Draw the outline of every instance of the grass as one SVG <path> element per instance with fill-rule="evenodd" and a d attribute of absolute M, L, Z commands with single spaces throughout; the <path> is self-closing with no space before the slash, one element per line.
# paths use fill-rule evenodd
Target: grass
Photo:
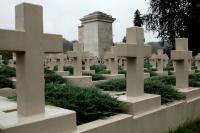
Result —
<path fill-rule="evenodd" d="M 187 122 L 181 126 L 176 129 L 169 132 L 170 133 L 200 133 L 200 120 L 198 120 L 191 122 Z"/>

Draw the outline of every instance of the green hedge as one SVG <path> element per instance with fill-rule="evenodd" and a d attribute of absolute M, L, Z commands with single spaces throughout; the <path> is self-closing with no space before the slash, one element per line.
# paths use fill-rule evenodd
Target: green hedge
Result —
<path fill-rule="evenodd" d="M 158 77 L 154 78 L 150 78 L 145 80 L 144 83 L 144 89 L 145 93 L 156 94 L 161 95 L 161 100 L 162 104 L 175 101 L 176 100 L 184 99 L 186 97 L 181 93 L 176 91 L 174 87 L 173 86 L 169 84 L 170 85 L 165 84 L 168 82 L 170 83 L 172 82 L 170 78 L 165 80 L 166 79 L 161 79 L 161 81 L 157 80 L 160 78 Z M 112 80 L 101 83 L 98 83 L 95 85 L 96 87 L 105 91 L 126 91 L 126 80 L 122 79 L 117 79 L 119 80 Z"/>
<path fill-rule="evenodd" d="M 102 89 L 105 91 L 126 91 L 126 80 L 122 79 L 113 79 L 115 80 L 111 80 L 100 83 L 95 84 L 95 87 Z"/>
<path fill-rule="evenodd" d="M 72 71 L 74 71 L 72 66 L 64 66 L 64 71 L 69 71 L 71 76 L 72 75 L 73 75 L 74 72 Z"/>
<path fill-rule="evenodd" d="M 6 77 L 2 75 L 0 75 L 0 89 L 3 88 L 12 88 L 12 82 Z"/>
<path fill-rule="evenodd" d="M 8 79 L 11 77 L 16 77 L 16 69 L 5 65 L 0 65 L 0 88 L 8 88 L 6 87 L 10 88 L 14 87 L 12 85 L 12 82 Z"/>
<path fill-rule="evenodd" d="M 154 80 L 149 78 L 150 79 L 145 80 L 144 85 L 144 92 L 147 93 L 152 94 L 156 94 L 161 95 L 161 103 L 163 104 L 175 101 L 176 100 L 180 100 L 185 99 L 185 95 L 179 92 L 171 85 L 166 84 L 161 82 L 161 81 Z"/>
<path fill-rule="evenodd" d="M 96 65 L 90 66 L 91 71 L 92 70 L 96 70 L 94 71 L 98 74 L 104 74 L 105 71 L 106 73 L 106 66 L 103 64 L 98 64 L 100 65 Z"/>
<path fill-rule="evenodd" d="M 88 122 L 110 116 L 115 115 L 122 112 L 121 109 L 122 103 L 115 98 L 114 98 L 107 94 L 105 94 L 94 88 L 82 88 L 77 86 L 69 85 L 48 84 L 46 86 L 45 92 L 46 102 L 49 104 L 59 107 L 74 110 L 77 112 L 77 123 L 80 124 Z"/>
<path fill-rule="evenodd" d="M 15 68 L 4 65 L 0 65 L 0 75 L 2 75 L 8 78 L 12 77 L 16 77 L 16 69 Z"/>

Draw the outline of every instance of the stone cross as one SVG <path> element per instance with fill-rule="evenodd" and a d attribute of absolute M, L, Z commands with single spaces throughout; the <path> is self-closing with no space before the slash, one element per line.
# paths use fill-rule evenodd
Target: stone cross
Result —
<path fill-rule="evenodd" d="M 163 49 L 158 49 L 157 54 L 157 67 L 158 71 L 163 72 L 163 62 L 164 58 Z"/>
<path fill-rule="evenodd" d="M 169 58 L 167 54 L 162 55 L 164 56 L 164 63 L 163 61 L 164 67 L 168 67 L 167 66 L 169 62 Z"/>
<path fill-rule="evenodd" d="M 83 52 L 82 47 L 82 45 L 78 43 L 74 43 L 73 46 L 73 51 L 68 51 L 68 53 L 67 53 L 69 58 L 73 58 L 73 64 L 74 72 L 74 76 L 82 76 L 82 56 L 83 58 L 82 52 L 83 54 L 82 50 Z"/>
<path fill-rule="evenodd" d="M 150 61 L 151 66 L 152 64 L 152 68 L 156 68 L 156 54 L 152 54 L 151 58 L 149 59 Z"/>
<path fill-rule="evenodd" d="M 93 58 L 93 54 L 89 52 L 84 52 L 83 54 L 83 58 L 85 61 L 85 70 L 90 70 L 90 67 L 92 63 Z"/>
<path fill-rule="evenodd" d="M 111 47 L 111 51 L 106 53 L 105 56 L 105 58 L 109 60 L 109 69 L 111 72 L 111 74 L 118 74 L 118 62 L 117 47 L 116 46 L 114 47 L 115 46 Z"/>
<path fill-rule="evenodd" d="M 176 41 L 176 50 L 172 50 L 171 52 L 171 56 L 172 60 L 176 61 L 176 87 L 179 88 L 188 88 L 188 83 L 189 85 L 188 78 L 188 59 L 192 58 L 192 51 L 188 51 L 188 39 L 186 38 L 177 38 Z"/>
<path fill-rule="evenodd" d="M 137 27 L 127 28 L 126 38 L 127 36 L 127 43 L 125 44 L 121 44 L 117 45 L 118 48 L 117 53 L 119 57 L 123 57 L 127 58 L 127 96 L 134 97 L 140 96 L 144 94 L 144 57 L 150 57 L 151 55 L 151 46 L 147 45 L 148 46 L 144 46 L 144 32 L 143 28 Z"/>
<path fill-rule="evenodd" d="M 195 58 L 196 62 L 195 64 L 197 68 L 197 70 L 200 70 L 200 54 L 199 52 Z"/>
<path fill-rule="evenodd" d="M 58 71 L 64 71 L 64 54 L 62 53 L 58 54 L 56 54 L 56 63 L 58 67 Z"/>
<path fill-rule="evenodd" d="M 16 66 L 16 75 L 17 81 L 16 85 L 17 89 L 17 101 L 18 115 L 29 116 L 46 112 L 45 111 L 44 83 L 44 53 L 53 52 L 62 52 L 62 36 L 58 35 L 43 34 L 43 10 L 41 6 L 34 5 L 25 3 L 19 5 L 15 7 L 16 13 L 16 30 L 14 31 L 10 30 L 6 30 L 0 29 L 0 51 L 7 51 L 16 52 L 17 65 Z"/>
<path fill-rule="evenodd" d="M 188 61 L 188 70 L 191 71 L 192 69 L 192 58 L 189 58 Z"/>
<path fill-rule="evenodd" d="M 173 60 L 172 63 L 173 63 L 174 73 L 176 70 L 176 61 Z"/>

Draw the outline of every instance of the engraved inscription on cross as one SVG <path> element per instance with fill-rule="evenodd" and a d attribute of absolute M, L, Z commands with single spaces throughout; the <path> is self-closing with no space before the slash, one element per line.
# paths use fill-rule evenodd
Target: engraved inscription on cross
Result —
<path fill-rule="evenodd" d="M 125 44 L 121 44 L 117 45 L 118 47 L 118 51 L 117 49 L 118 56 L 127 58 L 127 96 L 134 97 L 140 96 L 144 94 L 144 57 L 150 57 L 151 55 L 151 46 L 147 45 L 146 47 L 144 44 L 144 33 L 143 28 L 137 27 L 127 28 L 127 36 L 126 34 L 127 39 L 127 43 Z"/>
<path fill-rule="evenodd" d="M 192 57 L 192 51 L 188 51 L 188 39 L 186 38 L 177 38 L 176 41 L 176 50 L 171 51 L 171 59 L 175 61 L 176 63 L 176 87 L 179 88 L 183 88 L 181 89 L 188 88 L 189 84 L 188 77 L 188 59 L 191 59 Z"/>
<path fill-rule="evenodd" d="M 28 116 L 36 114 L 44 113 L 45 111 L 44 85 L 44 53 L 58 52 L 62 52 L 62 36 L 58 35 L 46 34 L 43 33 L 43 10 L 41 6 L 34 5 L 25 3 L 19 5 L 15 7 L 16 17 L 16 22 L 15 26 L 16 30 L 12 31 L 13 30 L 6 30 L 0 29 L 0 51 L 9 51 L 16 52 L 17 62 L 16 70 L 17 80 L 17 100 L 18 114 L 25 116 Z"/>

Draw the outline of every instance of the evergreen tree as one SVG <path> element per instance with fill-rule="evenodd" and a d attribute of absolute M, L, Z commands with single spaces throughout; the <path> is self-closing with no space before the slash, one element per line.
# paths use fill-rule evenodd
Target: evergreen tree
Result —
<path fill-rule="evenodd" d="M 141 17 L 141 14 L 139 10 L 137 9 L 134 14 L 134 22 L 133 20 L 134 26 L 142 27 L 143 23 L 143 17 Z"/>
<path fill-rule="evenodd" d="M 126 37 L 125 35 L 122 41 L 124 43 L 126 43 Z"/>

